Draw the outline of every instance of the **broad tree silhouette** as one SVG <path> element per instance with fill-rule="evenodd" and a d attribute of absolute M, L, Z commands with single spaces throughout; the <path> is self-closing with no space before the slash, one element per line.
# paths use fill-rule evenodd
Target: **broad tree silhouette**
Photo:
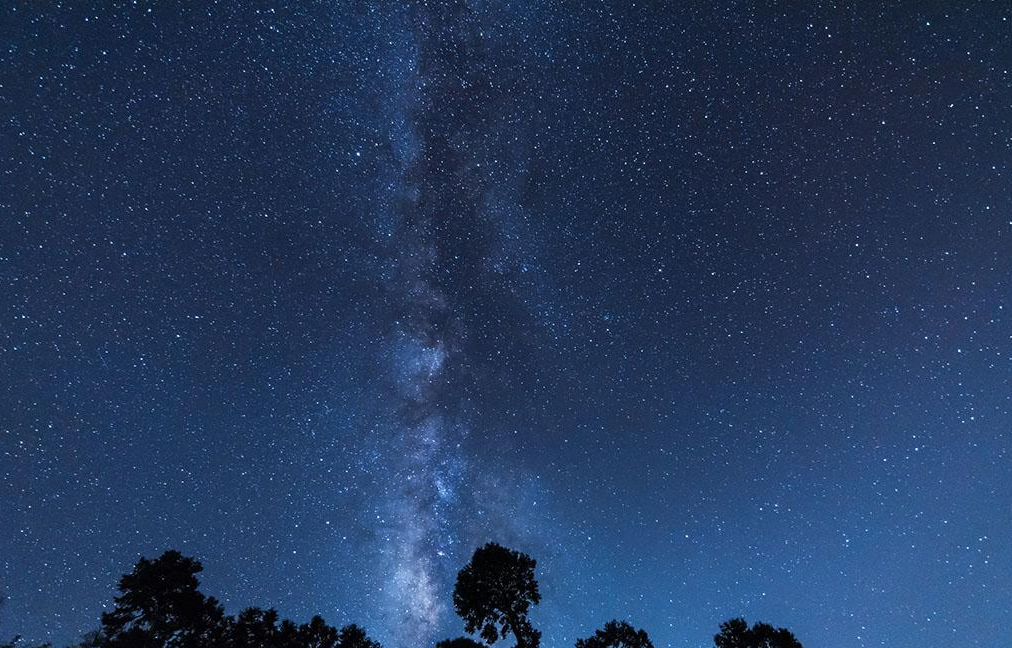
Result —
<path fill-rule="evenodd" d="M 281 630 L 278 626 L 279 616 L 274 609 L 264 610 L 257 608 L 247 608 L 237 615 L 232 624 L 231 633 L 231 648 L 274 648 L 278 646 L 291 646 L 295 641 L 282 641 Z M 290 634 L 294 636 L 294 626 L 291 624 Z"/>
<path fill-rule="evenodd" d="M 207 597 L 198 590 L 199 582 L 196 576 L 202 569 L 200 563 L 175 551 L 168 551 L 154 561 L 142 558 L 131 573 L 123 577 L 119 582 L 120 595 L 115 598 L 116 607 L 113 611 L 102 615 L 103 631 L 96 645 L 85 648 L 381 648 L 379 644 L 368 637 L 363 629 L 356 625 L 348 625 L 339 630 L 325 622 L 321 616 L 315 616 L 307 623 L 298 625 L 288 620 L 280 620 L 277 611 L 248 608 L 234 618 L 225 616 L 222 608 L 213 597 Z"/>
<path fill-rule="evenodd" d="M 596 631 L 592 637 L 585 639 L 577 639 L 575 648 L 655 648 L 644 630 L 635 628 L 625 621 L 614 620 L 605 624 L 604 628 Z"/>
<path fill-rule="evenodd" d="M 119 583 L 120 595 L 115 598 L 116 607 L 110 612 L 102 614 L 103 644 L 106 648 L 200 648 L 213 645 L 223 645 L 227 638 L 227 624 L 222 607 L 213 597 L 207 597 L 198 591 L 199 582 L 196 576 L 203 568 L 200 563 L 175 551 L 168 551 L 154 561 L 142 557 L 131 573 L 122 577 Z"/>
<path fill-rule="evenodd" d="M 302 625 L 283 618 L 273 609 L 247 608 L 234 617 L 226 615 L 217 600 L 199 591 L 200 562 L 174 551 L 167 551 L 155 560 L 141 558 L 130 572 L 120 579 L 114 609 L 101 615 L 101 630 L 86 634 L 81 641 L 66 648 L 383 648 L 354 623 L 338 629 L 317 616 Z M 540 648 L 541 633 L 532 626 L 529 618 L 530 608 L 541 600 L 535 573 L 536 561 L 527 555 L 491 542 L 477 549 L 466 566 L 459 571 L 453 593 L 453 603 L 468 633 L 477 633 L 485 643 L 466 637 L 441 640 L 434 648 L 485 648 L 512 635 L 518 648 Z M 744 619 L 736 618 L 724 622 L 713 639 L 715 648 L 803 648 L 791 631 L 764 623 L 748 624 Z M 576 640 L 575 648 L 654 648 L 648 634 L 625 621 L 611 620 L 590 637 Z M 26 648 L 17 638 L 0 642 L 0 648 Z M 48 643 L 33 648 L 52 648 Z M 0 609 L 5 601 L 0 594 Z"/>
<path fill-rule="evenodd" d="M 309 623 L 300 626 L 298 634 L 299 638 L 298 645 L 304 648 L 336 648 L 339 638 L 339 634 L 337 629 L 329 625 L 318 615 L 312 617 Z"/>
<path fill-rule="evenodd" d="M 803 648 L 801 644 L 790 631 L 785 628 L 777 628 L 765 623 L 756 623 L 750 629 L 745 619 L 736 618 L 723 622 L 720 627 L 720 633 L 714 636 L 714 643 L 716 648 Z"/>
<path fill-rule="evenodd" d="M 530 606 L 541 601 L 534 573 L 536 561 L 529 556 L 494 543 L 489 543 L 475 551 L 469 564 L 458 573 L 453 595 L 455 609 L 465 622 L 465 630 L 470 633 L 478 632 L 489 645 L 512 633 L 516 640 L 516 648 L 538 648 L 541 634 L 538 630 L 534 629 L 528 618 Z"/>
<path fill-rule="evenodd" d="M 369 638 L 364 629 L 354 624 L 352 624 L 342 628 L 339 634 L 339 638 L 337 648 L 382 648 L 379 643 Z"/>

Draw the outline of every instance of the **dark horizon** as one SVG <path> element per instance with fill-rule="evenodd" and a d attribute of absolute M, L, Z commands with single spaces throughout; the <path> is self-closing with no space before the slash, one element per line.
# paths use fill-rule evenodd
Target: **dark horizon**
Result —
<path fill-rule="evenodd" d="M 117 593 L 110 606 L 104 606 L 98 627 L 67 648 L 286 648 L 383 648 L 366 630 L 355 622 L 336 627 L 317 614 L 305 623 L 282 617 L 276 609 L 250 606 L 230 615 L 218 599 L 201 590 L 202 563 L 171 549 L 156 557 L 143 557 L 117 581 Z M 452 605 L 465 634 L 436 641 L 434 648 L 488 648 L 515 641 L 514 648 L 541 648 L 542 633 L 532 612 L 542 602 L 536 558 L 494 542 L 478 547 L 453 579 Z M 714 648 L 804 648 L 790 629 L 734 617 L 721 622 L 712 638 Z M 655 648 L 646 630 L 619 619 L 610 619 L 588 636 L 575 640 L 575 648 Z M 26 645 L 19 636 L 0 642 L 0 648 L 18 648 Z M 47 642 L 32 648 L 54 648 Z"/>
<path fill-rule="evenodd" d="M 1012 470 L 1012 304 L 1012 10 L 1001 3 L 767 6 L 750 3 L 515 2 L 476 0 L 384 2 L 210 3 L 11 3 L 0 10 L 0 553 L 0 636 L 66 645 L 93 628 L 117 581 L 140 558 L 175 549 L 204 563 L 203 587 L 233 614 L 247 606 L 275 607 L 284 618 L 361 624 L 386 648 L 419 648 L 461 633 L 449 599 L 455 576 L 475 548 L 493 541 L 537 557 L 544 601 L 534 612 L 545 646 L 570 646 L 612 618 L 646 629 L 657 648 L 709 646 L 718 621 L 739 617 L 789 627 L 806 646 L 917 648 L 944 642 L 992 648 L 1012 611 Z"/>

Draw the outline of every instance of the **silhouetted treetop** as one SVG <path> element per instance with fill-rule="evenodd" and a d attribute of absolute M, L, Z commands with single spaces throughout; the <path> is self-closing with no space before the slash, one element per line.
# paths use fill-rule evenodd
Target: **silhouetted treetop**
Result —
<path fill-rule="evenodd" d="M 364 629 L 354 624 L 352 624 L 342 628 L 339 634 L 338 648 L 382 648 L 379 643 L 369 638 Z"/>
<path fill-rule="evenodd" d="M 231 632 L 232 648 L 267 648 L 283 645 L 279 638 L 279 630 L 278 626 L 279 616 L 275 609 L 265 610 L 257 608 L 247 608 L 238 614 L 232 624 Z"/>
<path fill-rule="evenodd" d="M 170 550 L 155 559 L 141 558 L 131 571 L 120 579 L 112 610 L 101 615 L 101 630 L 84 635 L 81 641 L 66 648 L 383 648 L 358 625 L 331 626 L 319 615 L 301 624 L 282 618 L 275 609 L 246 608 L 233 617 L 226 615 L 216 598 L 202 594 L 198 577 L 202 570 L 200 562 Z M 532 606 L 540 603 L 539 585 L 535 577 L 536 560 L 527 555 L 492 542 L 477 549 L 458 575 L 453 592 L 454 608 L 464 621 L 466 632 L 479 635 L 483 642 L 465 636 L 439 641 L 434 648 L 492 648 L 493 644 L 510 636 L 516 640 L 515 648 L 540 648 L 541 633 L 532 626 L 529 616 Z M 713 639 L 715 648 L 804 648 L 789 630 L 764 623 L 748 624 L 744 619 L 736 618 L 723 622 Z M 574 648 L 654 648 L 647 632 L 624 621 L 611 620 L 589 637 L 576 640 Z M 0 648 L 26 648 L 17 637 L 0 643 Z M 33 648 L 52 648 L 48 643 Z M 0 609 L 5 601 L 0 594 Z"/>
<path fill-rule="evenodd" d="M 168 551 L 154 561 L 141 558 L 132 572 L 122 577 L 119 583 L 120 596 L 115 597 L 115 608 L 110 612 L 102 614 L 103 644 L 109 648 L 201 648 L 211 645 L 221 645 L 225 642 L 227 626 L 222 608 L 213 597 L 207 597 L 198 591 L 199 582 L 196 576 L 202 569 L 200 563 L 175 551 Z"/>
<path fill-rule="evenodd" d="M 654 648 L 645 630 L 635 628 L 625 621 L 614 620 L 605 624 L 604 628 L 596 631 L 592 637 L 585 639 L 577 639 L 575 648 Z"/>
<path fill-rule="evenodd" d="M 173 551 L 168 551 L 156 560 L 141 559 L 132 572 L 121 579 L 119 585 L 121 594 L 115 598 L 116 609 L 102 615 L 103 631 L 95 648 L 381 648 L 379 644 L 368 637 L 362 628 L 352 624 L 339 629 L 326 623 L 322 617 L 316 615 L 307 623 L 299 625 L 289 620 L 281 620 L 274 609 L 246 608 L 234 618 L 225 616 L 221 607 L 213 597 L 206 597 L 198 590 L 199 582 L 196 575 L 202 570 L 200 563 Z"/>
<path fill-rule="evenodd" d="M 714 643 L 716 648 L 803 648 L 801 644 L 790 631 L 785 628 L 777 628 L 765 623 L 756 623 L 750 629 L 745 619 L 735 618 L 722 623 L 720 627 L 720 633 L 714 636 Z"/>
<path fill-rule="evenodd" d="M 540 641 L 540 632 L 533 628 L 528 618 L 530 606 L 541 601 L 534 573 L 536 561 L 529 556 L 494 543 L 489 543 L 475 551 L 469 564 L 459 572 L 453 594 L 455 609 L 465 622 L 465 630 L 470 633 L 478 633 L 489 645 L 511 633 L 515 636 L 517 648 L 538 648 Z"/>
<path fill-rule="evenodd" d="M 300 626 L 299 631 L 300 640 L 299 644 L 305 648 L 336 648 L 338 643 L 339 635 L 338 630 L 325 622 L 322 617 L 317 615 L 312 617 L 309 623 Z"/>

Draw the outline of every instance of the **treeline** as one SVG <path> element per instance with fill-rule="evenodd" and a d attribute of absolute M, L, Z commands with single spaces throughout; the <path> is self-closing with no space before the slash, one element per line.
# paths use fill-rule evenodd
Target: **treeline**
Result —
<path fill-rule="evenodd" d="M 234 616 L 226 615 L 221 603 L 199 591 L 200 562 L 169 550 L 155 560 L 141 559 L 131 572 L 120 579 L 114 609 L 101 615 L 101 629 L 85 636 L 81 643 L 69 648 L 383 648 L 354 623 L 338 629 L 317 616 L 302 625 L 282 618 L 272 609 L 249 608 Z M 434 648 L 485 648 L 503 639 L 515 641 L 515 648 L 540 648 L 541 634 L 532 624 L 529 612 L 541 599 L 535 573 L 536 561 L 524 554 L 491 542 L 475 551 L 469 563 L 459 572 L 453 593 L 454 608 L 463 621 L 465 632 L 473 636 L 442 640 Z M 750 626 L 742 619 L 732 619 L 721 624 L 714 638 L 714 648 L 803 648 L 789 630 L 760 623 Z M 588 638 L 576 640 L 576 648 L 654 648 L 647 632 L 621 620 L 610 621 Z M 0 648 L 18 648 L 16 637 L 0 646 Z"/>

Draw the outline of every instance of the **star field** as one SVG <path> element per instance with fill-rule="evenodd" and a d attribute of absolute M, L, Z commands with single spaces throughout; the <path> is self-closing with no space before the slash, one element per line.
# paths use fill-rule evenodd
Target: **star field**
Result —
<path fill-rule="evenodd" d="M 1012 604 L 1012 318 L 1012 11 L 998 3 L 819 3 L 771 8 L 754 3 L 426 1 L 420 2 L 12 3 L 0 10 L 0 589 L 0 635 L 65 646 L 96 626 L 120 576 L 138 559 L 173 547 L 204 562 L 203 586 L 233 613 L 256 604 L 302 621 L 319 612 L 332 624 L 359 623 L 388 648 L 428 645 L 462 631 L 449 597 L 454 577 L 476 546 L 495 540 L 536 557 L 544 601 L 533 614 L 547 646 L 568 646 L 612 618 L 627 618 L 663 647 L 707 646 L 720 621 L 738 615 L 789 627 L 807 647 L 1000 646 Z"/>

